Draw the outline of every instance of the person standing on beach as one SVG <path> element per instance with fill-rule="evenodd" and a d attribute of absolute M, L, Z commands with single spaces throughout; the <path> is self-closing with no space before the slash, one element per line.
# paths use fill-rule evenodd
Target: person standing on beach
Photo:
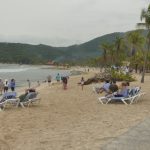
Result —
<path fill-rule="evenodd" d="M 31 87 L 31 83 L 29 79 L 27 80 L 28 84 L 29 89 Z"/>
<path fill-rule="evenodd" d="M 15 86 L 16 88 L 15 81 L 14 79 L 13 79 L 11 79 L 10 86 L 12 92 L 15 91 Z"/>
<path fill-rule="evenodd" d="M 56 77 L 56 81 L 59 82 L 60 82 L 60 78 L 61 79 L 59 72 Z"/>
<path fill-rule="evenodd" d="M 66 90 L 67 89 L 68 77 L 64 76 L 66 77 L 62 77 L 63 89 Z"/>
<path fill-rule="evenodd" d="M 82 89 L 83 90 L 84 83 L 85 81 L 83 76 L 81 79 L 81 83 L 80 81 Z"/>
<path fill-rule="evenodd" d="M 2 92 L 4 89 L 4 84 L 1 78 L 0 80 L 0 93 L 2 96 Z"/>
<path fill-rule="evenodd" d="M 7 79 L 5 79 L 4 84 L 4 93 L 8 91 L 9 84 Z"/>
<path fill-rule="evenodd" d="M 50 86 L 51 80 L 52 78 L 50 74 L 47 78 L 48 82 L 49 87 Z"/>

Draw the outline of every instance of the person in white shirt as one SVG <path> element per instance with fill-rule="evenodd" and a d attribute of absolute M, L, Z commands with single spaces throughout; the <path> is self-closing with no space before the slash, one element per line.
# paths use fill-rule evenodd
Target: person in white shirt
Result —
<path fill-rule="evenodd" d="M 4 84 L 4 93 L 8 91 L 9 83 L 7 79 L 5 79 Z"/>
<path fill-rule="evenodd" d="M 102 87 L 99 89 L 99 93 L 100 93 L 107 92 L 105 93 L 109 92 L 109 88 L 110 84 L 109 80 L 106 80 Z"/>

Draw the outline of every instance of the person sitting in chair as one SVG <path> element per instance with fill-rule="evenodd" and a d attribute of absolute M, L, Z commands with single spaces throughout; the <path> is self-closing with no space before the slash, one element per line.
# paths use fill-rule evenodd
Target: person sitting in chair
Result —
<path fill-rule="evenodd" d="M 113 93 L 118 91 L 118 85 L 117 85 L 115 80 L 113 80 L 109 87 L 110 94 L 111 93 Z"/>
<path fill-rule="evenodd" d="M 109 89 L 110 85 L 109 80 L 106 80 L 102 87 L 99 89 L 99 93 L 103 93 L 104 92 L 109 93 Z"/>
<path fill-rule="evenodd" d="M 33 88 L 28 88 L 30 89 L 26 89 L 24 94 L 23 94 L 19 96 L 20 102 L 26 101 L 25 100 L 26 96 L 30 93 L 36 92 L 37 91 Z"/>
<path fill-rule="evenodd" d="M 121 88 L 120 88 L 119 92 L 118 92 L 113 96 L 118 97 L 128 97 L 128 92 L 127 83 L 126 82 L 122 82 L 121 84 Z"/>
<path fill-rule="evenodd" d="M 120 89 L 116 92 L 115 93 L 111 93 L 106 95 L 107 98 L 116 97 L 128 97 L 128 90 L 126 82 L 122 82 L 121 85 Z"/>

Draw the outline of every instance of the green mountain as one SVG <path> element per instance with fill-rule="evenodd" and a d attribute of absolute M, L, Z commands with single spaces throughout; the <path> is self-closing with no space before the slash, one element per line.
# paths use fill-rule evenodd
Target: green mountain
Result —
<path fill-rule="evenodd" d="M 125 36 L 126 33 L 111 33 L 113 34 L 108 34 L 94 39 L 85 43 L 78 45 L 74 45 L 67 47 L 54 47 L 46 45 L 41 45 L 43 44 L 37 45 L 26 44 L 16 43 L 0 43 L 0 62 L 5 63 L 14 63 L 33 64 L 41 64 L 45 63 L 49 60 L 52 60 L 60 62 L 75 62 L 85 60 L 87 59 L 96 57 L 102 54 L 102 50 L 100 47 L 101 44 L 105 42 L 114 42 L 116 38 L 117 37 L 121 37 Z"/>

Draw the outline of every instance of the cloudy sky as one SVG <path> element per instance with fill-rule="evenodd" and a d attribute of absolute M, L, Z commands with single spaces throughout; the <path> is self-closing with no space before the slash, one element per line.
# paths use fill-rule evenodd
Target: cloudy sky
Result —
<path fill-rule="evenodd" d="M 36 44 L 41 44 L 39 43 L 55 46 L 65 46 L 69 45 L 82 43 L 105 34 L 115 32 L 123 32 L 137 28 L 136 27 L 136 23 L 140 21 L 140 13 L 142 8 L 147 8 L 150 0 L 0 0 L 0 42 L 18 42 Z"/>

